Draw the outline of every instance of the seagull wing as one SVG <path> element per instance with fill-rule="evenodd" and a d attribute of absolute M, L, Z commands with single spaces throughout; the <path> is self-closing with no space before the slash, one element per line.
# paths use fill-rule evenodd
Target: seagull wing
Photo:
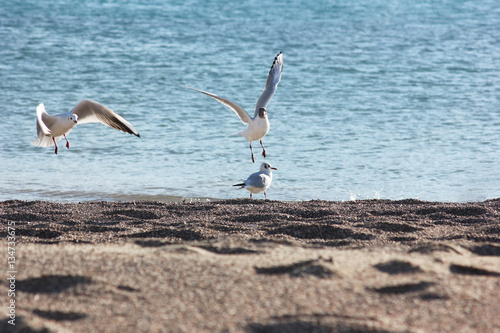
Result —
<path fill-rule="evenodd" d="M 140 137 L 140 136 L 136 129 L 126 120 L 121 116 L 112 110 L 97 102 L 90 100 L 83 100 L 76 105 L 71 112 L 74 114 L 78 115 L 78 123 L 81 124 L 99 122 L 112 128 Z"/>
<path fill-rule="evenodd" d="M 266 108 L 269 102 L 273 96 L 275 92 L 280 81 L 283 67 L 283 55 L 281 51 L 275 58 L 271 68 L 267 79 L 265 88 L 261 95 L 256 104 L 255 111 L 255 117 L 257 116 L 258 110 L 262 107 Z"/>
<path fill-rule="evenodd" d="M 33 145 L 43 147 L 48 147 L 53 145 L 53 140 L 51 134 L 52 133 L 49 127 L 56 123 L 57 117 L 48 114 L 45 109 L 43 102 L 37 106 L 37 137 L 32 143 Z M 56 142 L 63 138 L 60 136 L 55 138 Z"/>
<path fill-rule="evenodd" d="M 261 172 L 257 172 L 252 174 L 251 174 L 245 182 L 246 187 L 250 187 L 263 188 L 266 186 L 268 180 L 268 176 L 267 176 Z"/>
<path fill-rule="evenodd" d="M 209 96 L 215 99 L 224 105 L 228 107 L 234 111 L 239 117 L 244 124 L 249 124 L 251 123 L 253 119 L 251 117 L 242 107 L 235 103 L 227 99 L 218 96 L 214 94 L 193 88 L 185 86 L 182 86 L 182 87 L 194 90 Z"/>
<path fill-rule="evenodd" d="M 51 125 L 56 121 L 56 117 L 49 115 L 46 111 L 43 103 L 40 103 L 37 108 L 36 110 L 37 118 L 37 132 L 38 136 L 43 135 L 49 135 L 51 134 L 51 130 L 49 129 L 47 125 Z"/>

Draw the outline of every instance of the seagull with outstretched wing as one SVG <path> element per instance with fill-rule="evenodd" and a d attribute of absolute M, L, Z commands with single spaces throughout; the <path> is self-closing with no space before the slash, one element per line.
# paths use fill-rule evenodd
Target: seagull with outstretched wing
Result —
<path fill-rule="evenodd" d="M 99 122 L 110 127 L 126 133 L 133 134 L 140 138 L 140 136 L 136 129 L 126 120 L 114 111 L 99 103 L 91 100 L 84 100 L 80 102 L 69 112 L 62 113 L 54 116 L 47 113 L 43 103 L 39 104 L 36 111 L 37 117 L 37 132 L 38 138 L 31 142 L 34 146 L 47 147 L 55 145 L 55 155 L 58 151 L 57 142 L 64 137 L 66 140 L 66 146 L 69 150 L 69 142 L 66 136 L 77 124 L 91 123 L 95 123 Z"/>
<path fill-rule="evenodd" d="M 274 94 L 280 81 L 283 67 L 283 55 L 281 51 L 275 58 L 271 68 L 267 79 L 265 88 L 257 102 L 255 108 L 255 112 L 252 118 L 242 107 L 228 99 L 216 95 L 208 92 L 189 87 L 185 87 L 200 92 L 213 98 L 234 111 L 239 117 L 243 123 L 248 125 L 248 128 L 233 134 L 239 134 L 243 136 L 250 142 L 250 146 L 252 161 L 255 162 L 252 146 L 252 141 L 260 140 L 260 143 L 263 149 L 262 155 L 266 158 L 266 152 L 261 139 L 269 132 L 270 124 L 267 115 L 267 106 Z"/>

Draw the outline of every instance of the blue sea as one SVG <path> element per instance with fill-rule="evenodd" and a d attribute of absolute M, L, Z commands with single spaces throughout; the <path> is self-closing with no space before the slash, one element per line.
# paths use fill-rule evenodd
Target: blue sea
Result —
<path fill-rule="evenodd" d="M 232 187 L 257 170 L 263 160 L 278 168 L 267 194 L 271 200 L 300 200 L 417 199 L 433 201 L 480 201 L 500 196 L 500 6 L 498 0 L 399 1 L 395 0 L 311 1 L 287 0 L 260 1 L 142 0 L 123 1 L 13 0 L 0 2 L 0 200 L 14 199 L 71 202 L 102 200 L 162 200 L 247 198 L 250 192 Z M 68 151 L 60 140 L 58 156 L 52 148 L 41 148 L 30 145 L 36 137 L 36 106 L 43 102 L 50 115 L 68 111 L 83 99 L 94 99 L 123 115 L 139 131 L 141 139 L 98 124 L 78 124 L 68 137 L 71 147 Z M 263 89 L 273 59 L 281 50 L 285 56 L 282 79 L 267 111 L 272 128 L 263 140 L 268 156 L 263 159 L 259 142 L 253 142 L 256 164 L 252 163 L 248 143 L 243 137 L 230 135 L 245 128 L 234 112 L 209 97 L 180 86 L 187 85 L 233 99 L 253 115 L 254 106 Z"/>

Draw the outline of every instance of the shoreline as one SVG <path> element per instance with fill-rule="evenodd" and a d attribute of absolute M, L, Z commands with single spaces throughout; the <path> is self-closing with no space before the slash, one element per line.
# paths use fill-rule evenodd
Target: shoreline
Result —
<path fill-rule="evenodd" d="M 16 237 L 16 329 L 50 332 L 133 331 L 227 332 L 334 331 L 394 332 L 463 331 L 490 332 L 500 329 L 500 199 L 466 203 L 427 202 L 416 200 L 369 200 L 338 202 L 316 200 L 297 202 L 234 199 L 203 202 L 159 202 L 155 201 L 62 203 L 12 200 L 0 202 L 0 218 L 15 225 Z M 1 317 L 0 331 L 13 331 L 7 317 Z M 4 227 L 0 243 L 7 249 L 7 231 Z M 1 280 L 0 289 L 7 290 L 7 281 Z"/>
<path fill-rule="evenodd" d="M 65 204 L 93 202 L 122 202 L 155 201 L 164 203 L 175 202 L 187 203 L 192 202 L 204 202 L 217 201 L 240 200 L 250 199 L 248 195 L 241 195 L 240 197 L 226 198 L 221 198 L 205 196 L 186 196 L 170 194 L 133 194 L 111 193 L 88 193 L 84 194 L 77 192 L 67 191 L 69 192 L 51 192 L 46 195 L 39 194 L 35 196 L 24 196 L 16 197 L 16 194 L 4 195 L 0 198 L 0 202 L 17 201 L 41 201 Z M 356 201 L 403 201 L 412 200 L 435 203 L 478 203 L 487 201 L 500 199 L 494 197 L 487 199 L 485 198 L 473 200 L 429 200 L 417 198 L 399 198 L 395 199 L 389 198 L 363 197 L 359 198 L 355 196 L 333 199 L 312 198 L 308 199 L 302 199 L 298 198 L 287 200 L 270 198 L 266 199 L 262 196 L 257 195 L 254 200 L 266 200 L 280 202 L 298 202 L 319 201 L 334 202 L 338 203 Z M 244 193 L 250 193 L 245 191 Z"/>

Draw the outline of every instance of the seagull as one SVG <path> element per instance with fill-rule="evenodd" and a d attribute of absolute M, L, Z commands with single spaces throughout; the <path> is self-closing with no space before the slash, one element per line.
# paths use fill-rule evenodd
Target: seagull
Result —
<path fill-rule="evenodd" d="M 69 142 L 66 136 L 77 124 L 91 123 L 95 123 L 99 122 L 112 128 L 141 137 L 136 130 L 130 123 L 117 113 L 103 105 L 95 101 L 89 100 L 83 100 L 76 105 L 70 112 L 62 113 L 54 116 L 47 113 L 43 103 L 39 104 L 36 110 L 37 118 L 37 132 L 38 138 L 31 142 L 34 146 L 47 147 L 55 145 L 55 155 L 58 151 L 57 142 L 64 137 L 66 140 L 66 146 L 69 150 Z"/>
<path fill-rule="evenodd" d="M 260 167 L 260 171 L 252 174 L 242 183 L 233 185 L 234 186 L 240 186 L 240 189 L 245 188 L 252 193 L 250 193 L 250 198 L 252 198 L 252 194 L 256 194 L 264 191 L 265 198 L 267 199 L 266 191 L 271 184 L 272 180 L 272 170 L 278 170 L 274 167 L 273 167 L 268 163 L 262 163 Z"/>
<path fill-rule="evenodd" d="M 243 136 L 250 142 L 250 146 L 252 161 L 255 162 L 252 146 L 252 141 L 259 140 L 263 150 L 262 155 L 266 158 L 266 152 L 261 139 L 268 133 L 270 126 L 267 114 L 267 106 L 275 92 L 280 81 L 283 67 L 283 55 L 281 51 L 275 58 L 272 65 L 266 82 L 266 86 L 256 104 L 255 109 L 254 117 L 252 117 L 240 106 L 234 102 L 211 93 L 186 86 L 183 87 L 197 91 L 213 98 L 234 111 L 239 117 L 244 124 L 249 124 L 246 129 L 233 134 L 239 134 Z"/>

